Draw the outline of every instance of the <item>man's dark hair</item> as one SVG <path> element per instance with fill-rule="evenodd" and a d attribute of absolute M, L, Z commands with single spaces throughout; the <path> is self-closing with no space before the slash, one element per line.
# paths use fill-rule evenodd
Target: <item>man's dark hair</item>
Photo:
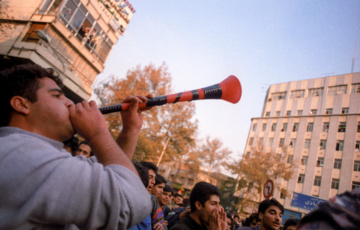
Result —
<path fill-rule="evenodd" d="M 62 89 L 62 82 L 60 78 L 54 74 L 54 70 L 50 68 L 51 69 L 45 69 L 40 66 L 36 64 L 23 64 L 11 67 L 0 72 L 0 106 L 2 110 L 0 117 L 0 127 L 9 125 L 10 119 L 10 115 L 12 110 L 13 110 L 10 104 L 10 100 L 15 96 L 20 96 L 27 99 L 32 103 L 36 102 L 38 100 L 37 95 L 37 91 L 40 87 L 38 80 L 42 78 L 47 77 L 55 81 L 56 84 Z"/>
<path fill-rule="evenodd" d="M 169 185 L 165 185 L 164 189 L 162 190 L 165 192 L 170 192 L 171 194 L 172 195 L 173 195 L 173 191 L 171 187 Z"/>
<path fill-rule="evenodd" d="M 89 143 L 84 140 L 80 142 L 78 146 L 79 148 L 82 144 L 87 145 L 90 147 L 91 151 L 90 152 L 90 156 L 93 156 L 94 154 L 91 147 Z"/>
<path fill-rule="evenodd" d="M 284 230 L 288 230 L 286 229 L 290 226 L 297 226 L 300 221 L 300 219 L 287 219 L 284 224 L 283 229 Z"/>
<path fill-rule="evenodd" d="M 174 196 L 174 198 L 179 197 L 183 198 L 182 197 L 182 195 L 178 193 L 177 192 Z"/>
<path fill-rule="evenodd" d="M 79 146 L 78 140 L 79 141 L 78 137 L 74 136 L 71 137 L 71 138 L 63 142 L 65 147 L 66 146 L 67 146 L 71 148 L 72 154 L 74 156 L 75 156 L 75 152 L 78 148 Z"/>
<path fill-rule="evenodd" d="M 157 175 L 158 172 L 158 168 L 154 163 L 146 161 L 141 161 L 140 163 L 149 170 L 149 169 L 153 170 Z"/>
<path fill-rule="evenodd" d="M 143 183 L 146 189 L 147 185 L 148 187 L 149 181 L 148 169 L 145 167 L 140 163 L 136 161 L 132 163 L 134 164 L 134 166 L 136 169 L 139 175 L 141 180 Z"/>
<path fill-rule="evenodd" d="M 235 228 L 235 222 L 232 217 L 230 213 L 226 213 L 226 217 L 230 219 L 231 221 L 231 225 L 230 230 L 234 230 Z"/>
<path fill-rule="evenodd" d="M 155 185 L 156 187 L 156 185 L 164 183 L 165 185 L 167 183 L 166 179 L 161 175 L 160 174 L 156 174 L 155 181 L 154 187 Z"/>
<path fill-rule="evenodd" d="M 255 222 L 259 222 L 260 221 L 259 214 L 257 213 L 252 213 L 249 217 L 245 219 L 243 226 L 250 226 L 254 219 L 257 221 Z"/>
<path fill-rule="evenodd" d="M 278 202 L 275 198 L 271 198 L 273 199 L 266 199 L 262 201 L 259 205 L 259 213 L 261 213 L 265 214 L 265 212 L 269 207 L 273 205 L 278 207 L 281 211 L 283 213 L 284 213 L 284 209 L 283 205 Z"/>
<path fill-rule="evenodd" d="M 204 206 L 206 201 L 210 199 L 210 196 L 215 195 L 221 197 L 221 193 L 219 189 L 215 186 L 209 183 L 205 182 L 198 182 L 194 187 L 191 192 L 190 197 L 190 202 L 191 212 L 195 212 L 196 210 L 195 202 L 198 201 L 200 202 L 202 206 Z"/>

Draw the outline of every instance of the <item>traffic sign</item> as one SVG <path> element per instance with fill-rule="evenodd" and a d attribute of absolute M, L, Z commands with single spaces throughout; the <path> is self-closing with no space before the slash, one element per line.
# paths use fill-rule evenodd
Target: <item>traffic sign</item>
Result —
<path fill-rule="evenodd" d="M 266 199 L 271 197 L 273 193 L 274 189 L 274 184 L 272 180 L 269 180 L 265 182 L 263 190 L 263 194 Z"/>

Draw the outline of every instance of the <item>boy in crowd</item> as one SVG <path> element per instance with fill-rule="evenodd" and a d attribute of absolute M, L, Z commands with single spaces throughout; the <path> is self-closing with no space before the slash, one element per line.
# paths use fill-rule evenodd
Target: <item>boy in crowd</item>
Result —
<path fill-rule="evenodd" d="M 166 218 L 166 217 L 171 210 L 170 209 L 167 205 L 169 205 L 171 202 L 172 197 L 173 193 L 173 191 L 169 185 L 165 185 L 164 190 L 163 188 L 163 193 L 158 197 L 158 201 L 159 205 L 162 210 L 164 214 L 164 218 Z"/>

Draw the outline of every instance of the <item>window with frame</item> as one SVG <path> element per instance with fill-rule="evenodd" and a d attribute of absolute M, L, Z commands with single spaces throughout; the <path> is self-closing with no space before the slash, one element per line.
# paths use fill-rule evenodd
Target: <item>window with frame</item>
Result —
<path fill-rule="evenodd" d="M 351 93 L 360 93 L 360 83 L 354 83 L 356 84 L 352 84 L 352 88 Z"/>
<path fill-rule="evenodd" d="M 333 113 L 333 109 L 329 108 L 330 109 L 326 109 L 326 114 L 329 115 Z"/>
<path fill-rule="evenodd" d="M 292 131 L 295 132 L 297 132 L 298 131 L 299 123 L 294 123 Z"/>
<path fill-rule="evenodd" d="M 259 143 L 262 144 L 263 144 L 263 137 L 260 137 L 259 139 Z"/>
<path fill-rule="evenodd" d="M 287 161 L 287 163 L 291 164 L 293 161 L 293 155 L 289 155 Z"/>
<path fill-rule="evenodd" d="M 322 158 L 319 157 L 317 160 L 316 168 L 317 167 L 323 167 L 324 163 L 324 158 L 320 157 Z"/>
<path fill-rule="evenodd" d="M 301 90 L 292 90 L 290 94 L 290 98 L 304 98 L 305 92 L 305 90 L 303 89 Z"/>
<path fill-rule="evenodd" d="M 332 177 L 331 188 L 334 189 L 339 189 L 339 179 L 333 178 Z"/>
<path fill-rule="evenodd" d="M 360 171 L 360 161 L 354 161 L 354 164 L 353 171 Z"/>
<path fill-rule="evenodd" d="M 320 150 L 325 150 L 326 148 L 326 146 L 327 140 L 320 140 Z"/>
<path fill-rule="evenodd" d="M 267 124 L 262 124 L 262 131 L 265 131 L 266 129 Z"/>
<path fill-rule="evenodd" d="M 304 183 L 305 175 L 303 174 L 299 174 L 298 181 L 297 183 L 303 184 Z"/>
<path fill-rule="evenodd" d="M 324 95 L 323 94 L 323 89 L 325 88 L 311 88 L 313 89 L 309 89 L 309 97 L 320 96 Z"/>
<path fill-rule="evenodd" d="M 311 139 L 305 139 L 304 145 L 304 149 L 310 149 Z"/>
<path fill-rule="evenodd" d="M 315 176 L 314 182 L 314 186 L 321 186 L 321 177 L 319 176 Z"/>
<path fill-rule="evenodd" d="M 273 144 L 273 138 L 269 138 L 268 146 L 270 146 L 270 148 Z"/>
<path fill-rule="evenodd" d="M 352 190 L 356 189 L 356 188 L 360 187 L 360 182 L 352 181 Z"/>
<path fill-rule="evenodd" d="M 342 114 L 348 114 L 349 112 L 349 108 L 342 108 Z"/>
<path fill-rule="evenodd" d="M 273 99 L 274 100 L 281 100 L 285 99 L 286 95 L 286 92 L 275 92 L 277 93 L 272 93 L 271 96 Z"/>
<path fill-rule="evenodd" d="M 328 95 L 339 95 L 346 94 L 347 92 L 347 85 L 339 85 L 335 86 L 332 86 L 328 87 Z"/>
<path fill-rule="evenodd" d="M 301 159 L 301 165 L 307 165 L 308 160 L 308 156 L 303 156 Z"/>
<path fill-rule="evenodd" d="M 253 143 L 254 138 L 252 136 L 249 140 L 249 145 L 251 146 Z"/>
<path fill-rule="evenodd" d="M 317 113 L 317 109 L 312 109 L 310 112 L 311 115 L 316 115 Z"/>
<path fill-rule="evenodd" d="M 303 110 L 298 110 L 297 113 L 297 115 L 302 115 L 303 114 Z"/>
<path fill-rule="evenodd" d="M 358 122 L 357 128 L 357 132 L 360 132 L 360 122 Z"/>
<path fill-rule="evenodd" d="M 360 146 L 360 141 L 356 141 L 355 146 L 355 151 L 358 152 L 359 152 Z"/>
<path fill-rule="evenodd" d="M 283 126 L 281 130 L 282 132 L 286 132 L 287 131 L 287 127 L 288 123 L 283 123 Z"/>
<path fill-rule="evenodd" d="M 277 123 L 273 123 L 271 129 L 271 131 L 276 131 Z"/>
<path fill-rule="evenodd" d="M 287 116 L 291 116 L 291 111 L 287 111 L 286 114 Z"/>
<path fill-rule="evenodd" d="M 336 151 L 343 151 L 344 147 L 344 141 L 342 140 L 337 140 L 336 145 Z"/>
<path fill-rule="evenodd" d="M 292 138 L 290 142 L 290 147 L 294 148 L 296 144 L 296 139 L 294 138 Z"/>
<path fill-rule="evenodd" d="M 308 123 L 306 132 L 307 131 L 308 132 L 312 132 L 313 130 L 313 124 L 312 122 Z"/>
<path fill-rule="evenodd" d="M 284 138 L 280 138 L 279 143 L 279 147 L 283 147 L 284 145 Z"/>
<path fill-rule="evenodd" d="M 268 117 L 270 117 L 270 112 L 266 112 L 265 116 Z"/>
<path fill-rule="evenodd" d="M 45 0 L 41 7 L 39 8 L 38 13 L 39 14 L 44 14 L 55 15 L 57 9 L 60 5 L 62 1 L 63 0 Z"/>
<path fill-rule="evenodd" d="M 255 131 L 257 126 L 256 122 L 254 125 L 253 123 L 252 131 Z"/>
<path fill-rule="evenodd" d="M 341 122 L 339 123 L 338 132 L 345 132 L 346 130 L 346 122 Z"/>
<path fill-rule="evenodd" d="M 286 198 L 284 194 L 283 193 L 282 191 L 280 194 L 280 199 L 285 199 Z"/>
<path fill-rule="evenodd" d="M 328 132 L 329 130 L 329 122 L 325 122 L 323 123 L 323 127 L 322 131 L 324 132 Z"/>
<path fill-rule="evenodd" d="M 334 162 L 334 168 L 337 169 L 341 169 L 342 165 L 342 159 L 335 159 Z"/>

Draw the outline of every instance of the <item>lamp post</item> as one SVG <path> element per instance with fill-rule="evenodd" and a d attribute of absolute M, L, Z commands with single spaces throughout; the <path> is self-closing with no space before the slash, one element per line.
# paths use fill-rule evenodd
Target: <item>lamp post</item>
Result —
<path fill-rule="evenodd" d="M 52 45 L 51 45 L 49 40 L 47 36 L 44 31 L 40 30 L 37 30 L 36 33 L 40 39 L 46 42 L 52 49 L 61 63 L 63 68 L 62 72 L 64 75 L 65 71 L 65 67 L 63 62 L 58 53 Z"/>

